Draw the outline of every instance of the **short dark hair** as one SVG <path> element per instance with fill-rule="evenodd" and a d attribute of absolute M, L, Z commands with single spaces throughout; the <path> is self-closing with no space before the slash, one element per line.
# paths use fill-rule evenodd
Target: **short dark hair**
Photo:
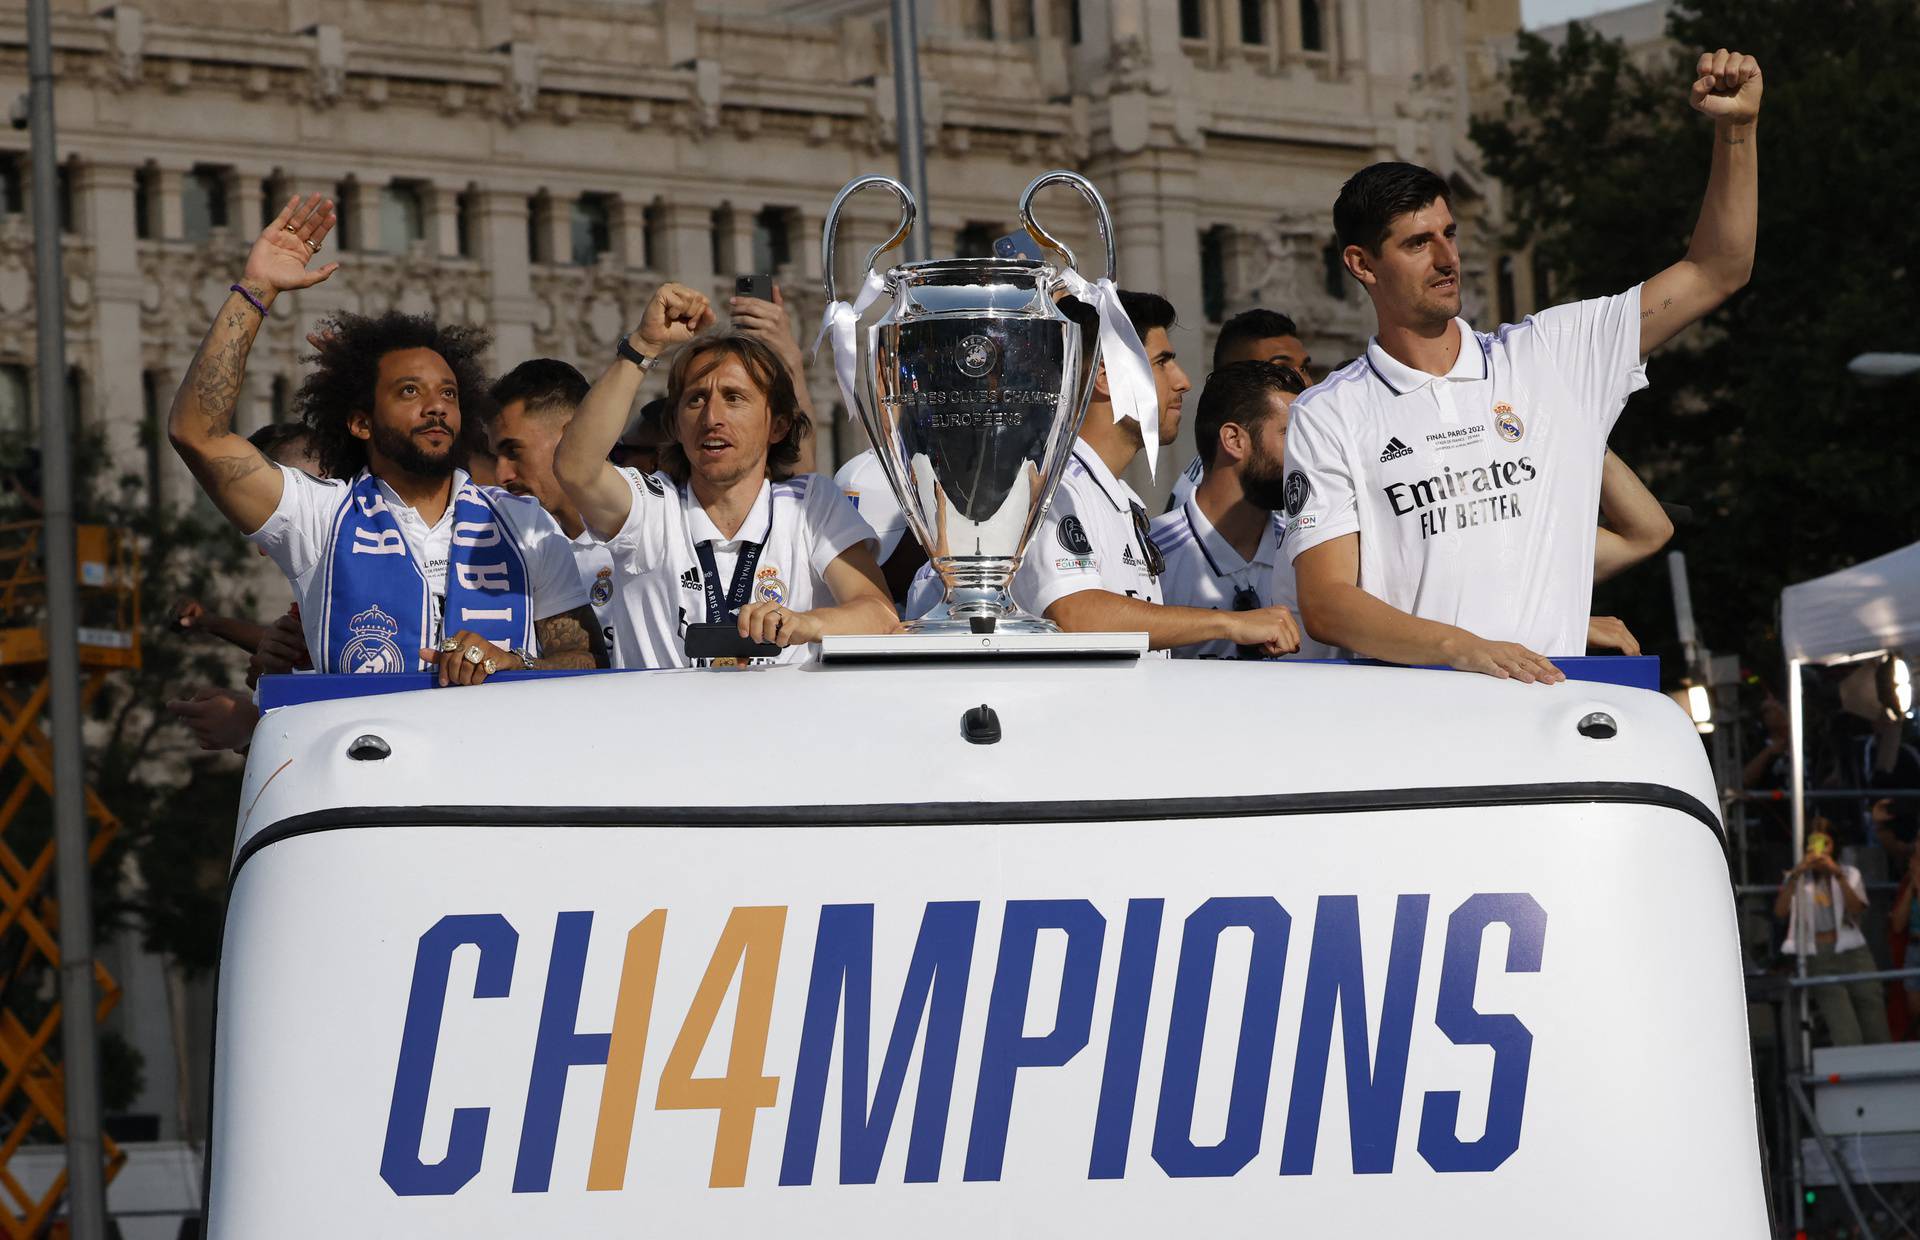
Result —
<path fill-rule="evenodd" d="M 688 385 L 706 376 L 729 357 L 739 360 L 768 402 L 770 424 L 783 417 L 788 420 L 788 432 L 779 440 L 770 440 L 767 453 L 767 475 L 777 482 L 791 476 L 799 461 L 801 441 L 811 433 L 811 422 L 799 403 L 789 372 L 770 346 L 755 337 L 734 331 L 697 338 L 682 348 L 669 369 L 665 411 L 668 435 L 659 450 L 660 468 L 677 482 L 686 483 L 692 469 L 679 440 L 677 422 L 679 407 Z"/>
<path fill-rule="evenodd" d="M 1394 219 L 1443 199 L 1450 201 L 1451 191 L 1445 179 L 1425 167 L 1401 162 L 1382 162 L 1367 166 L 1348 179 L 1342 187 L 1333 208 L 1336 237 L 1341 249 L 1356 244 L 1370 252 L 1378 253 Z"/>
<path fill-rule="evenodd" d="M 478 327 L 441 325 L 426 317 L 390 311 L 373 318 L 341 311 L 321 320 L 316 333 L 322 344 L 309 360 L 315 363 L 295 396 L 294 409 L 312 434 L 319 463 L 327 478 L 350 480 L 367 465 L 366 444 L 351 433 L 347 423 L 352 412 L 372 410 L 381 360 L 389 353 L 420 347 L 436 352 L 454 374 L 461 405 L 463 428 L 469 419 L 484 415 L 487 390 L 480 358 L 491 343 L 490 333 Z"/>
<path fill-rule="evenodd" d="M 1221 327 L 1214 348 L 1212 363 L 1216 368 L 1222 365 L 1223 356 L 1232 346 L 1244 342 L 1250 342 L 1288 336 L 1298 338 L 1299 332 L 1294 322 L 1289 316 L 1269 309 L 1256 307 L 1242 312 L 1228 319 Z"/>
<path fill-rule="evenodd" d="M 264 456 L 278 464 L 280 456 L 299 444 L 311 444 L 313 434 L 305 425 L 295 422 L 269 423 L 258 428 L 247 436 L 248 442 Z"/>
<path fill-rule="evenodd" d="M 1274 412 L 1270 397 L 1283 393 L 1297 395 L 1305 390 L 1306 384 L 1297 369 L 1274 362 L 1247 360 L 1216 368 L 1209 374 L 1197 404 L 1195 431 L 1199 455 L 1205 467 L 1212 468 L 1217 452 L 1221 429 L 1228 423 L 1240 424 L 1251 433 Z"/>
<path fill-rule="evenodd" d="M 577 368 L 562 360 L 553 358 L 535 358 L 521 363 L 493 382 L 489 395 L 495 412 L 516 401 L 523 402 L 527 414 L 572 413 L 585 398 L 590 389 L 589 383 Z"/>
<path fill-rule="evenodd" d="M 1155 328 L 1170 330 L 1176 322 L 1176 313 L 1172 304 L 1165 298 L 1155 293 L 1123 290 L 1118 294 L 1123 309 L 1136 333 L 1143 341 L 1148 332 Z"/>

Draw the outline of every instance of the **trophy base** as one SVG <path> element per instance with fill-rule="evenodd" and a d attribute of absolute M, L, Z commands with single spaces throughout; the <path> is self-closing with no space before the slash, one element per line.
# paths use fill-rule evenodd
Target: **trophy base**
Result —
<path fill-rule="evenodd" d="M 993 634 L 1016 635 L 1053 635 L 1061 633 L 1060 628 L 1051 622 L 1016 609 L 1001 611 L 980 607 L 954 606 L 943 602 L 924 616 L 903 624 L 903 632 L 919 635 L 970 635 Z"/>
<path fill-rule="evenodd" d="M 827 635 L 821 639 L 821 658 L 824 663 L 869 664 L 930 663 L 998 661 L 1137 661 L 1149 651 L 1146 633 L 997 632 L 981 634 L 949 631 L 930 633 L 909 632 L 881 635 Z"/>

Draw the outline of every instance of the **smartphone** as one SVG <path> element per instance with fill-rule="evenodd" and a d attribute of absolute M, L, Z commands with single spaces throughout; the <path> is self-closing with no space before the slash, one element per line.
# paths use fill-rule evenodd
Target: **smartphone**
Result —
<path fill-rule="evenodd" d="M 1038 261 L 1045 261 L 1038 245 L 1030 234 L 1023 230 L 1002 236 L 994 242 L 993 249 L 994 255 L 999 258 Z"/>
<path fill-rule="evenodd" d="M 720 659 L 776 658 L 783 653 L 783 648 L 775 644 L 751 641 L 741 637 L 734 623 L 689 623 L 686 630 L 685 647 L 688 657 L 694 659 Z"/>
<path fill-rule="evenodd" d="M 736 275 L 734 294 L 739 297 L 755 298 L 766 301 L 771 301 L 773 297 L 773 277 L 769 274 Z"/>

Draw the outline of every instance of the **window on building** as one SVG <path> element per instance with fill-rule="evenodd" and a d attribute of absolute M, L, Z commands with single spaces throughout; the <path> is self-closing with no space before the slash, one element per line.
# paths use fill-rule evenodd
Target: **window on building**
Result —
<path fill-rule="evenodd" d="M 1003 232 L 996 223 L 971 222 L 956 232 L 956 258 L 984 258 L 993 256 L 993 243 Z"/>
<path fill-rule="evenodd" d="M 643 266 L 650 271 L 660 271 L 663 246 L 664 211 L 662 205 L 656 202 L 647 205 L 643 210 Z"/>
<path fill-rule="evenodd" d="M 1516 316 L 1516 296 L 1514 262 L 1512 256 L 1504 254 L 1498 259 L 1496 288 L 1497 314 L 1500 323 L 1514 323 Z"/>
<path fill-rule="evenodd" d="M 1322 0 L 1299 0 L 1300 12 L 1301 47 L 1306 52 L 1322 52 L 1326 50 Z"/>
<path fill-rule="evenodd" d="M 262 180 L 259 185 L 261 205 L 260 218 L 258 222 L 258 228 L 263 231 L 274 220 L 285 205 L 286 191 L 283 182 L 273 176 Z"/>
<path fill-rule="evenodd" d="M 1240 28 L 1240 39 L 1243 44 L 1251 46 L 1261 46 L 1266 43 L 1265 22 L 1265 8 L 1266 0 L 1240 0 L 1239 8 Z"/>
<path fill-rule="evenodd" d="M 1214 226 L 1201 232 L 1199 237 L 1202 308 L 1207 322 L 1218 323 L 1224 320 L 1227 293 L 1227 248 L 1230 231 L 1224 226 Z"/>
<path fill-rule="evenodd" d="M 143 240 L 154 240 L 158 186 L 157 172 L 151 165 L 136 168 L 134 178 L 134 209 L 136 238 Z"/>
<path fill-rule="evenodd" d="M 78 366 L 70 366 L 66 373 L 63 394 L 67 423 L 71 431 L 81 430 L 87 425 L 86 416 L 88 409 L 86 395 L 88 388 L 86 377 Z"/>
<path fill-rule="evenodd" d="M 770 205 L 757 213 L 754 220 L 753 241 L 753 273 L 774 273 L 791 265 L 791 237 L 793 209 Z"/>
<path fill-rule="evenodd" d="M 581 194 L 572 203 L 570 220 L 571 260 L 577 266 L 595 266 L 612 248 L 612 205 L 608 196 L 601 194 Z"/>
<path fill-rule="evenodd" d="M 78 230 L 73 187 L 77 165 L 71 162 L 58 165 L 56 172 L 56 195 L 57 213 L 61 230 L 65 234 L 77 234 Z"/>
<path fill-rule="evenodd" d="M 1343 248 L 1337 239 L 1329 242 L 1322 252 L 1324 288 L 1328 295 L 1337 300 L 1344 300 L 1348 297 L 1349 274 L 1344 266 Z"/>
<path fill-rule="evenodd" d="M 727 272 L 728 268 L 727 258 L 724 252 L 724 244 L 728 222 L 727 210 L 717 208 L 710 214 L 709 224 L 710 257 L 711 269 L 717 273 Z"/>
<path fill-rule="evenodd" d="M 32 403 L 29 373 L 26 367 L 16 364 L 0 364 L 0 438 L 16 443 L 31 439 L 37 430 Z"/>
<path fill-rule="evenodd" d="M 22 156 L 12 153 L 0 153 L 0 214 L 11 215 L 23 215 L 25 208 L 25 199 L 23 161 Z"/>
<path fill-rule="evenodd" d="M 394 182 L 381 189 L 379 205 L 380 248 L 385 252 L 398 254 L 406 252 L 416 243 L 425 241 L 426 221 L 424 196 L 418 183 Z"/>
<path fill-rule="evenodd" d="M 286 375 L 277 375 L 272 379 L 270 393 L 270 414 L 273 424 L 283 424 L 292 420 L 292 386 Z"/>
<path fill-rule="evenodd" d="M 339 251 L 353 251 L 365 241 L 354 234 L 353 227 L 354 182 L 347 181 L 335 184 L 332 196 L 336 206 L 334 227 L 328 239 Z"/>
<path fill-rule="evenodd" d="M 1190 39 L 1202 39 L 1206 37 L 1205 9 L 1207 0 L 1179 0 L 1179 26 L 1181 38 Z"/>
<path fill-rule="evenodd" d="M 1082 42 L 1081 10 L 1079 0 L 1058 0 L 1052 32 L 1057 35 L 1064 31 L 1067 35 L 1071 44 L 1077 45 Z"/>
<path fill-rule="evenodd" d="M 227 228 L 228 223 L 226 176 L 224 170 L 203 165 L 194 167 L 181 180 L 183 237 L 191 241 L 205 241 L 214 230 Z"/>
<path fill-rule="evenodd" d="M 460 257 L 469 258 L 474 257 L 474 217 L 478 201 L 477 194 L 471 190 L 459 192 L 456 198 L 455 220 L 456 236 L 456 251 Z"/>
<path fill-rule="evenodd" d="M 992 40 L 995 36 L 993 6 L 993 0 L 971 0 L 969 7 L 966 33 L 972 37 L 985 40 Z"/>
<path fill-rule="evenodd" d="M 1008 0 L 1008 38 L 1015 40 L 1027 40 L 1035 37 L 1035 0 Z"/>
<path fill-rule="evenodd" d="M 545 239 L 539 226 L 546 200 L 544 194 L 528 198 L 526 206 L 526 250 L 530 263 L 552 262 Z"/>

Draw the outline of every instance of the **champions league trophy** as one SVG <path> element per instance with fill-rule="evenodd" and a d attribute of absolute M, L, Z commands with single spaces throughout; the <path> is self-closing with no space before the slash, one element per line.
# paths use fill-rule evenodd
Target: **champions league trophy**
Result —
<path fill-rule="evenodd" d="M 1055 300 L 1065 291 L 1118 313 L 1111 222 L 1105 203 L 1087 179 L 1064 170 L 1045 173 L 1028 185 L 1018 204 L 1021 223 L 1038 244 L 1062 256 L 1064 266 L 1020 258 L 949 259 L 900 264 L 880 274 L 873 267 L 881 254 L 902 242 L 913 226 L 917 206 L 904 184 L 882 175 L 861 176 L 839 192 L 825 218 L 822 256 L 829 310 L 822 335 L 831 334 L 842 395 L 864 426 L 913 532 L 945 586 L 944 602 L 905 628 L 910 634 L 1054 634 L 1056 625 L 1018 609 L 1009 591 L 1029 541 L 1070 456 L 1100 365 L 1099 335 L 1062 313 Z M 869 186 L 885 186 L 899 198 L 903 212 L 895 235 L 868 255 L 862 293 L 852 304 L 839 301 L 833 278 L 836 222 L 847 199 Z M 1031 204 L 1038 191 L 1057 182 L 1073 185 L 1094 209 L 1106 254 L 1106 277 L 1095 287 L 1078 274 L 1073 253 L 1034 221 Z M 864 357 L 855 342 L 859 313 L 883 293 L 893 298 L 887 313 L 868 330 Z"/>

